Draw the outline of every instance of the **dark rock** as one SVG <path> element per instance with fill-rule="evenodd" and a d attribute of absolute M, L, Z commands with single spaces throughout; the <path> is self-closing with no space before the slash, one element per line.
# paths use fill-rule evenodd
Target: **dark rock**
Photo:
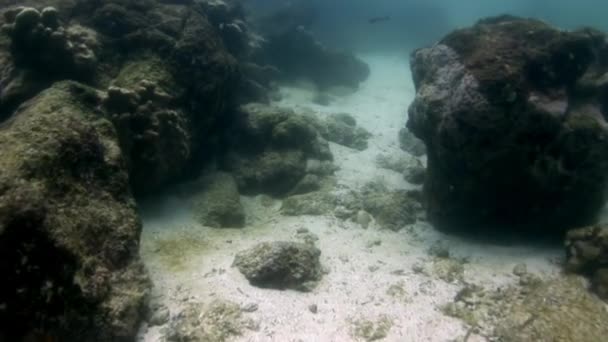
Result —
<path fill-rule="evenodd" d="M 201 186 L 201 192 L 195 195 L 193 209 L 197 221 L 203 225 L 212 227 L 223 228 L 242 228 L 245 224 L 245 213 L 240 201 L 240 197 L 236 182 L 230 174 L 224 173 L 217 173 L 203 177 L 197 186 Z"/>
<path fill-rule="evenodd" d="M 319 135 L 314 124 L 314 118 L 295 113 L 289 110 L 258 104 L 251 104 L 240 108 L 239 118 L 230 137 L 231 151 L 223 161 L 223 167 L 232 172 L 242 193 L 249 194 L 256 194 L 263 193 L 278 196 L 286 195 L 303 180 L 307 173 L 308 159 L 328 161 L 332 159 L 328 144 Z"/>
<path fill-rule="evenodd" d="M 604 35 L 590 30 L 562 32 L 540 21 L 507 17 L 500 17 L 479 22 L 473 27 L 454 31 L 433 47 L 417 50 L 412 56 L 412 72 L 417 91 L 416 97 L 409 110 L 408 128 L 428 147 L 428 165 L 425 189 L 429 219 L 443 227 L 497 225 L 520 226 L 524 228 L 539 227 L 546 231 L 554 232 L 564 228 L 589 224 L 603 204 L 608 172 L 608 126 L 606 122 L 606 83 L 601 77 L 608 69 L 605 57 L 608 46 Z"/>
<path fill-rule="evenodd" d="M 99 48 L 99 42 L 95 31 L 76 25 L 64 27 L 60 21 L 58 12 L 55 8 L 47 7 L 41 12 L 34 8 L 29 7 L 17 8 L 14 15 L 4 15 L 8 20 L 2 29 L 8 32 L 11 39 L 11 51 L 16 66 L 31 69 L 56 79 L 67 78 L 86 80 L 90 78 L 95 69 L 97 61 L 95 50 Z"/>
<path fill-rule="evenodd" d="M 426 154 L 426 147 L 423 141 L 419 139 L 406 128 L 402 128 L 399 132 L 399 142 L 400 148 L 404 151 L 409 153 L 417 157 L 420 157 Z"/>
<path fill-rule="evenodd" d="M 362 151 L 368 148 L 368 140 L 372 135 L 362 127 L 358 127 L 355 119 L 351 115 L 343 113 L 330 115 L 324 122 L 319 121 L 319 130 L 324 138 L 329 141 Z"/>
<path fill-rule="evenodd" d="M 321 265 L 319 261 L 320 250 L 309 244 L 277 241 L 261 243 L 247 250 L 238 253 L 233 263 L 252 285 L 264 288 L 291 289 L 302 291 L 310 291 L 320 279 L 322 274 Z"/>
<path fill-rule="evenodd" d="M 412 166 L 407 168 L 404 174 L 404 179 L 408 182 L 415 185 L 420 185 L 424 183 L 425 182 L 426 174 L 426 168 L 423 166 L 419 164 L 419 165 Z"/>
<path fill-rule="evenodd" d="M 578 273 L 590 277 L 593 290 L 604 299 L 608 301 L 608 277 L 606 276 L 608 272 L 608 226 L 602 225 L 598 225 L 572 230 L 567 233 L 565 245 L 566 245 L 567 258 L 565 267 L 567 271 Z"/>
<path fill-rule="evenodd" d="M 165 89 L 175 94 L 177 88 L 171 74 L 166 70 L 166 66 L 157 58 L 141 60 L 126 64 L 122 71 L 114 81 L 115 86 L 109 88 L 104 104 L 105 109 L 117 128 L 124 153 L 127 157 L 132 188 L 136 194 L 148 194 L 157 191 L 170 182 L 182 178 L 186 167 L 192 159 L 193 137 L 193 127 L 187 114 L 176 104 L 175 95 L 169 95 Z"/>
<path fill-rule="evenodd" d="M 384 228 L 396 231 L 401 229 L 405 226 L 416 222 L 416 213 L 421 210 L 420 203 L 407 191 L 403 190 L 389 191 L 383 184 L 370 183 L 361 191 L 361 204 L 363 209 L 374 217 L 377 223 Z"/>
<path fill-rule="evenodd" d="M 3 308 L 0 312 L 2 339 L 13 341 L 51 339 L 70 341 L 131 341 L 135 338 L 149 288 L 149 281 L 137 254 L 141 227 L 134 201 L 129 190 L 128 177 L 115 130 L 109 121 L 98 115 L 96 108 L 101 102 L 96 91 L 76 83 L 62 81 L 21 106 L 18 112 L 0 126 L 0 206 L 0 270 L 3 275 L 0 298 Z"/>

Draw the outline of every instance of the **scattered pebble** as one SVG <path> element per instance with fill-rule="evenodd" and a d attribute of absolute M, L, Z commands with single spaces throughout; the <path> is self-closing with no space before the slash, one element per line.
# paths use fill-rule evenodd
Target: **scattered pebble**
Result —
<path fill-rule="evenodd" d="M 316 314 L 318 311 L 318 306 L 316 304 L 312 304 L 308 306 L 309 311 L 314 314 Z"/>

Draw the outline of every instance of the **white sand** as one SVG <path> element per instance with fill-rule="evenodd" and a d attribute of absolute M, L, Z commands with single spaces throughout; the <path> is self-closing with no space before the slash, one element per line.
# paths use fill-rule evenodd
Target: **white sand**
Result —
<path fill-rule="evenodd" d="M 256 303 L 259 308 L 256 312 L 243 314 L 259 323 L 259 331 L 247 330 L 233 341 L 357 341 L 351 334 L 354 321 L 360 319 L 376 320 L 384 315 L 393 320 L 393 325 L 384 341 L 449 341 L 465 335 L 465 327 L 457 320 L 443 315 L 438 307 L 452 300 L 462 284 L 449 284 L 433 276 L 412 272 L 412 266 L 416 263 L 431 265 L 433 258 L 427 254 L 429 247 L 439 241 L 448 246 L 452 255 L 471 258 L 465 266 L 465 281 L 489 287 L 497 287 L 517 281 L 512 274 L 513 265 L 526 262 L 529 271 L 549 276 L 558 272 L 555 261 L 561 259 L 561 250 L 519 246 L 499 246 L 481 243 L 439 233 L 423 221 L 398 232 L 380 230 L 374 225 L 366 230 L 354 223 L 342 222 L 330 217 L 283 217 L 278 212 L 278 203 L 264 209 L 259 198 L 243 198 L 250 215 L 248 226 L 242 230 L 220 230 L 202 227 L 192 220 L 186 204 L 177 199 L 167 199 L 153 206 L 145 205 L 142 256 L 149 269 L 158 292 L 175 315 L 183 301 L 209 302 L 217 297 L 243 304 Z M 392 188 L 411 188 L 398 173 L 376 168 L 375 159 L 378 154 L 407 155 L 398 148 L 397 133 L 406 122 L 406 108 L 415 95 L 406 58 L 369 56 L 365 58 L 372 68 L 371 76 L 356 93 L 336 100 L 329 108 L 311 104 L 312 92 L 286 87 L 281 105 L 310 108 L 322 115 L 339 112 L 350 113 L 373 134 L 369 148 L 362 152 L 331 145 L 339 168 L 338 175 L 340 187 L 355 189 L 372 180 L 381 180 Z M 322 252 L 322 262 L 330 271 L 312 293 L 261 289 L 250 286 L 244 277 L 231 266 L 235 253 L 262 241 L 295 240 L 296 229 L 306 227 L 319 237 L 318 246 Z M 184 248 L 178 268 L 158 250 L 172 246 L 162 242 L 186 238 L 191 248 Z M 158 327 L 148 329 L 143 337 L 144 341 L 159 341 Z M 403 289 L 403 296 L 392 296 L 386 293 L 390 286 Z M 318 305 L 318 313 L 314 314 L 307 309 L 310 304 Z M 381 239 L 381 245 L 368 248 L 368 242 Z"/>

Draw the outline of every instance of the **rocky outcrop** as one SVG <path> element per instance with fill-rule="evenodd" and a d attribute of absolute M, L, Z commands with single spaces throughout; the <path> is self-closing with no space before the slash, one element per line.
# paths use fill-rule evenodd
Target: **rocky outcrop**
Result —
<path fill-rule="evenodd" d="M 233 265 L 247 278 L 252 285 L 264 288 L 289 289 L 304 291 L 312 290 L 321 277 L 322 273 L 321 265 L 319 259 L 321 251 L 312 245 L 303 243 L 277 241 L 261 243 L 247 250 L 237 253 Z"/>
<path fill-rule="evenodd" d="M 128 62 L 109 88 L 103 107 L 117 128 L 122 148 L 127 159 L 133 190 L 138 194 L 154 192 L 172 180 L 178 179 L 184 175 L 183 169 L 192 161 L 193 137 L 193 127 L 190 116 L 179 106 L 178 99 L 180 89 L 165 65 L 157 56 Z"/>
<path fill-rule="evenodd" d="M 7 116 L 19 103 L 35 95 L 55 81 L 68 78 L 84 81 L 90 81 L 94 76 L 97 64 L 97 54 L 100 48 L 100 44 L 96 32 L 79 25 L 64 25 L 60 18 L 58 10 L 53 7 L 47 7 L 41 10 L 30 7 L 15 7 L 4 11 L 4 22 L 2 29 L 8 38 L 0 48 L 4 48 L 11 53 L 0 59 L 1 66 L 0 77 L 0 120 Z"/>
<path fill-rule="evenodd" d="M 136 334 L 149 284 L 138 254 L 138 248 L 141 225 L 129 188 L 127 172 L 115 129 L 110 122 L 99 115 L 97 108 L 101 101 L 97 91 L 77 83 L 61 82 L 21 106 L 17 114 L 0 126 L 0 239 L 0 272 L 4 275 L 0 293 L 0 339 L 16 341 L 26 338 L 33 340 L 106 341 L 132 341 Z"/>
<path fill-rule="evenodd" d="M 356 119 L 349 114 L 343 113 L 329 115 L 326 119 L 318 122 L 317 127 L 322 137 L 329 141 L 361 151 L 366 150 L 368 146 L 368 139 L 372 136 L 371 133 L 364 128 L 357 125 Z"/>
<path fill-rule="evenodd" d="M 259 104 L 252 104 L 241 107 L 229 139 L 230 151 L 223 162 L 223 167 L 232 172 L 242 193 L 249 194 L 258 194 L 262 193 L 279 196 L 289 193 L 307 175 L 307 163 L 311 160 L 329 161 L 333 158 L 326 141 L 321 138 L 314 125 L 315 118 L 300 114 L 281 108 Z"/>
<path fill-rule="evenodd" d="M 441 226 L 495 224 L 514 224 L 526 227 L 541 227 L 546 231 L 589 224 L 603 204 L 608 172 L 608 132 L 606 98 L 608 84 L 603 76 L 608 69 L 605 56 L 608 50 L 605 35 L 590 30 L 562 32 L 540 21 L 503 16 L 480 21 L 474 27 L 454 31 L 433 47 L 418 50 L 412 54 L 411 66 L 417 94 L 409 110 L 408 128 L 427 145 L 428 153 L 428 169 L 424 185 L 429 217 Z"/>

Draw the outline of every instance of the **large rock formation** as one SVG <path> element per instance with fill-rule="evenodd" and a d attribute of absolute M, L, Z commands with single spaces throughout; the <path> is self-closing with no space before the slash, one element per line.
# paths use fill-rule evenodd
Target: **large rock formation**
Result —
<path fill-rule="evenodd" d="M 137 331 L 140 315 L 149 286 L 145 272 L 139 260 L 138 248 L 141 225 L 129 187 L 127 173 L 115 130 L 109 121 L 99 116 L 95 108 L 101 103 L 97 92 L 80 84 L 67 82 L 57 84 L 21 106 L 17 114 L 0 126 L 0 263 L 3 280 L 0 289 L 0 340 L 19 341 L 26 336 L 33 340 L 102 341 L 132 341 Z"/>
<path fill-rule="evenodd" d="M 428 212 L 431 219 L 440 224 L 520 224 L 549 231 L 589 223 L 603 204 L 608 172 L 608 126 L 605 118 L 608 113 L 608 83 L 605 76 L 608 69 L 608 45 L 603 34 L 589 30 L 570 32 L 560 31 L 542 22 L 505 16 L 483 20 L 472 27 L 455 31 L 432 47 L 413 52 L 411 64 L 417 95 L 409 110 L 408 126 L 428 147 L 428 170 L 425 187 Z"/>

